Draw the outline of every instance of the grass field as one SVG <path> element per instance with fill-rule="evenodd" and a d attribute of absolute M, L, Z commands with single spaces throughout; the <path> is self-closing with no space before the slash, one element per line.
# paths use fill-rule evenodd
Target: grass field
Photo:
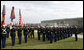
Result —
<path fill-rule="evenodd" d="M 82 35 L 83 35 L 83 31 L 82 33 L 79 34 Z"/>
<path fill-rule="evenodd" d="M 18 44 L 18 38 L 16 36 L 16 41 L 15 46 L 11 46 L 11 38 L 7 38 L 6 45 L 6 47 L 4 48 L 1 47 L 1 49 L 83 49 L 83 39 L 81 39 L 79 38 L 77 42 L 73 40 L 75 40 L 76 39 L 72 37 L 61 40 L 57 41 L 58 42 L 53 42 L 51 45 L 47 39 L 44 43 L 42 40 L 41 38 L 41 40 L 37 40 L 36 32 L 35 34 L 35 38 L 34 39 L 28 38 L 28 42 L 26 43 L 24 43 L 24 36 L 22 36 L 22 44 L 20 44 L 22 45 Z"/>

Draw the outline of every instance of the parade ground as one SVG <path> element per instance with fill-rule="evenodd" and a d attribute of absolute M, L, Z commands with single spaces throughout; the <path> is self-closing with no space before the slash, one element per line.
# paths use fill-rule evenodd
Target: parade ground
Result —
<path fill-rule="evenodd" d="M 41 40 L 38 40 L 37 37 L 37 33 L 35 31 L 35 38 L 34 39 L 32 38 L 28 38 L 28 40 L 26 44 L 24 41 L 24 36 L 22 34 L 22 44 L 18 44 L 18 42 L 17 33 L 16 36 L 15 46 L 12 46 L 11 43 L 11 38 L 9 38 L 11 37 L 7 38 L 6 43 L 6 47 L 4 48 L 1 47 L 1 49 L 83 49 L 83 38 L 78 38 L 78 41 L 75 41 L 75 37 L 71 37 L 64 39 L 60 40 L 56 42 L 52 41 L 54 42 L 51 44 L 50 43 L 47 39 L 45 42 L 43 42 L 41 37 Z M 83 33 L 82 32 L 82 34 L 83 34 Z"/>

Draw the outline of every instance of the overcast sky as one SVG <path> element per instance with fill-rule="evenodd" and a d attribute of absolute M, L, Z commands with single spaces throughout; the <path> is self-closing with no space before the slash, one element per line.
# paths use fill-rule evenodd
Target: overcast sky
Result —
<path fill-rule="evenodd" d="M 8 24 L 11 22 L 10 17 L 11 12 L 12 8 L 13 5 L 15 7 L 15 11 L 14 9 L 15 13 L 15 18 L 16 16 L 15 21 L 15 23 L 18 23 L 19 21 L 19 9 L 21 9 L 21 11 L 22 19 L 23 23 L 39 23 L 44 20 L 50 20 L 57 19 L 72 18 L 83 17 L 83 1 L 1 1 L 1 15 L 2 13 L 2 9 L 4 4 L 6 7 L 6 17 L 5 15 L 6 19 L 5 17 L 5 23 Z"/>

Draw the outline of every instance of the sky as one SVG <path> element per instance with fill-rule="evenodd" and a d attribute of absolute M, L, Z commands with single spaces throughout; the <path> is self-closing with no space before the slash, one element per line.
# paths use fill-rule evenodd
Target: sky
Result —
<path fill-rule="evenodd" d="M 22 20 L 24 24 L 27 23 L 41 23 L 41 21 L 46 20 L 62 19 L 67 18 L 72 18 L 83 17 L 83 1 L 1 1 L 1 16 L 2 18 L 2 13 L 3 5 L 7 6 L 6 7 L 5 11 L 6 9 L 5 22 L 6 24 L 10 24 L 11 20 L 10 21 L 10 16 L 13 5 L 15 9 L 14 8 L 15 14 L 16 19 L 15 17 L 14 22 L 15 23 L 19 23 L 19 9 L 21 9 Z"/>

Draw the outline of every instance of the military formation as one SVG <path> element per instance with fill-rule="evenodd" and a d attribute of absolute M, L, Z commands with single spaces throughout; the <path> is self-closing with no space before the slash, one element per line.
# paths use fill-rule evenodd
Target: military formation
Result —
<path fill-rule="evenodd" d="M 39 27 L 38 30 L 38 39 L 39 41 L 41 37 L 40 37 L 42 34 L 42 40 L 45 41 L 46 39 L 50 41 L 50 43 L 53 43 L 53 40 L 55 42 L 63 39 L 68 38 L 72 36 L 72 34 L 75 34 L 75 41 L 77 41 L 78 40 L 77 35 L 79 32 L 78 33 L 78 28 L 76 27 Z"/>
<path fill-rule="evenodd" d="M 34 28 L 34 27 L 26 27 L 25 25 L 23 29 L 20 28 L 20 26 L 17 27 L 14 26 L 13 27 L 11 30 L 9 26 L 7 26 L 5 27 L 4 25 L 2 30 L 1 30 L 2 33 L 1 33 L 1 39 L 2 39 L 2 47 L 5 48 L 6 45 L 6 38 L 9 38 L 9 34 L 11 38 L 11 44 L 13 46 L 15 45 L 16 30 L 17 31 L 17 36 L 18 36 L 18 44 L 21 44 L 22 41 L 22 31 L 23 31 L 23 35 L 24 35 L 24 42 L 27 43 L 28 40 L 27 40 L 27 38 L 34 38 L 34 30 L 39 30 L 37 32 L 38 33 L 38 40 L 42 40 L 44 43 L 47 39 L 50 43 L 56 42 L 57 41 L 68 38 L 72 36 L 72 34 L 75 34 L 75 41 L 77 41 L 78 40 L 77 34 L 83 31 L 82 29 L 75 26 L 74 27 L 41 27 L 42 26 Z M 43 36 L 41 37 L 41 36 Z M 41 39 L 42 38 L 42 39 Z M 38 42 L 39 42 L 39 41 Z"/>

